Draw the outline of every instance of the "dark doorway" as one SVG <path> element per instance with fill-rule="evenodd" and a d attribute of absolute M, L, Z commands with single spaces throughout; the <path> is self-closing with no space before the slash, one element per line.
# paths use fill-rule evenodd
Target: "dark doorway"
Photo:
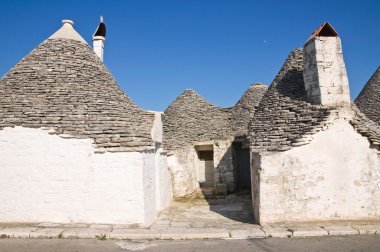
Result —
<path fill-rule="evenodd" d="M 199 165 L 199 182 L 201 187 L 205 187 L 212 188 L 214 187 L 214 170 L 213 155 L 213 151 L 209 151 L 208 150 L 204 151 L 198 151 Z"/>
<path fill-rule="evenodd" d="M 249 148 L 245 147 L 243 143 L 241 142 L 237 142 L 233 144 L 234 148 L 235 156 L 235 165 L 236 171 L 237 185 L 237 189 L 240 190 L 250 190 L 251 186 L 251 178 L 250 159 L 250 155 Z"/>

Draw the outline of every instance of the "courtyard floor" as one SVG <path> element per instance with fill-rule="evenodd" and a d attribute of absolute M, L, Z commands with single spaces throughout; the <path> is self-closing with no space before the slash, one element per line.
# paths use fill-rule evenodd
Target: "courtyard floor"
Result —
<path fill-rule="evenodd" d="M 227 228 L 252 227 L 253 223 L 252 206 L 251 196 L 248 191 L 243 191 L 236 194 L 224 195 L 195 195 L 194 197 L 183 199 L 177 199 L 172 202 L 170 206 L 159 214 L 156 222 L 150 228 L 184 227 L 193 228 L 218 228 L 222 227 Z"/>

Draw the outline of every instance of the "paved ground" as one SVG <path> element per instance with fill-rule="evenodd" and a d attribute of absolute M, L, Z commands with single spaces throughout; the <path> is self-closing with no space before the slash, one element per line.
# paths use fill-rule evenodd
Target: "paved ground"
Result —
<path fill-rule="evenodd" d="M 380 251 L 380 236 L 368 235 L 364 236 L 338 236 L 299 238 L 283 238 L 239 240 L 204 240 L 182 241 L 117 241 L 101 241 L 92 239 L 72 240 L 48 239 L 41 240 L 39 239 L 6 239 L 0 240 L 0 251 L 5 252 L 42 252 L 46 251 L 53 252 L 100 252 L 145 251 L 150 252 L 169 251 L 178 252 L 202 251 L 213 252 L 236 251 L 243 252 L 247 251 L 254 252 L 289 251 L 305 251 L 309 252 L 318 251 L 331 251 L 336 252 L 355 251 L 376 252 Z"/>
<path fill-rule="evenodd" d="M 250 193 L 242 191 L 238 194 L 232 194 L 225 196 L 211 195 L 204 197 L 205 196 L 182 199 L 178 199 L 172 202 L 168 208 L 160 213 L 155 223 L 151 228 L 172 227 L 189 227 L 198 228 L 209 227 L 207 228 L 230 227 L 234 228 L 243 227 L 253 224 L 252 205 Z"/>
<path fill-rule="evenodd" d="M 271 237 L 287 238 L 292 237 L 326 236 L 371 234 L 380 234 L 380 221 L 343 222 L 285 223 L 263 226 L 252 224 L 251 201 L 249 193 L 241 193 L 237 195 L 219 196 L 211 196 L 206 199 L 198 196 L 189 199 L 182 199 L 172 202 L 169 208 L 160 213 L 156 222 L 149 227 L 141 227 L 137 225 L 121 225 L 74 223 L 67 224 L 55 223 L 0 223 L 0 238 L 64 238 L 68 239 L 75 238 L 119 239 L 142 240 L 146 239 L 157 240 L 169 239 L 173 240 L 196 239 L 218 239 L 235 238 L 239 239 Z"/>

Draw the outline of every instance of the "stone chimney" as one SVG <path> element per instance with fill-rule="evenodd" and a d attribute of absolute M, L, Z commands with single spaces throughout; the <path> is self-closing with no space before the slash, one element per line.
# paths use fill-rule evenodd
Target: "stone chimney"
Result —
<path fill-rule="evenodd" d="M 309 103 L 330 106 L 345 106 L 350 104 L 350 96 L 348 79 L 345 64 L 343 58 L 341 42 L 337 32 L 334 29 L 327 21 L 314 32 L 305 44 L 303 52 L 304 56 L 304 68 L 303 75 Z"/>
<path fill-rule="evenodd" d="M 101 15 L 100 17 L 100 22 L 93 36 L 93 47 L 94 51 L 101 61 L 103 61 L 104 52 L 104 48 L 106 32 L 106 27 L 103 21 L 103 17 Z"/>

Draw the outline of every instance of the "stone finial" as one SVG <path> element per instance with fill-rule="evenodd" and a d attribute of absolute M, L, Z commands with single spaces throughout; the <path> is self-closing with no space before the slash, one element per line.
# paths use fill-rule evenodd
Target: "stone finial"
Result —
<path fill-rule="evenodd" d="M 64 25 L 65 24 L 70 24 L 72 27 L 74 24 L 75 23 L 71 20 L 62 20 L 62 24 Z"/>
<path fill-rule="evenodd" d="M 79 41 L 86 44 L 88 43 L 82 38 L 80 34 L 77 33 L 73 27 L 74 23 L 72 20 L 70 20 L 64 19 L 66 20 L 62 20 L 62 27 L 52 35 L 48 38 L 51 39 L 67 39 Z"/>

